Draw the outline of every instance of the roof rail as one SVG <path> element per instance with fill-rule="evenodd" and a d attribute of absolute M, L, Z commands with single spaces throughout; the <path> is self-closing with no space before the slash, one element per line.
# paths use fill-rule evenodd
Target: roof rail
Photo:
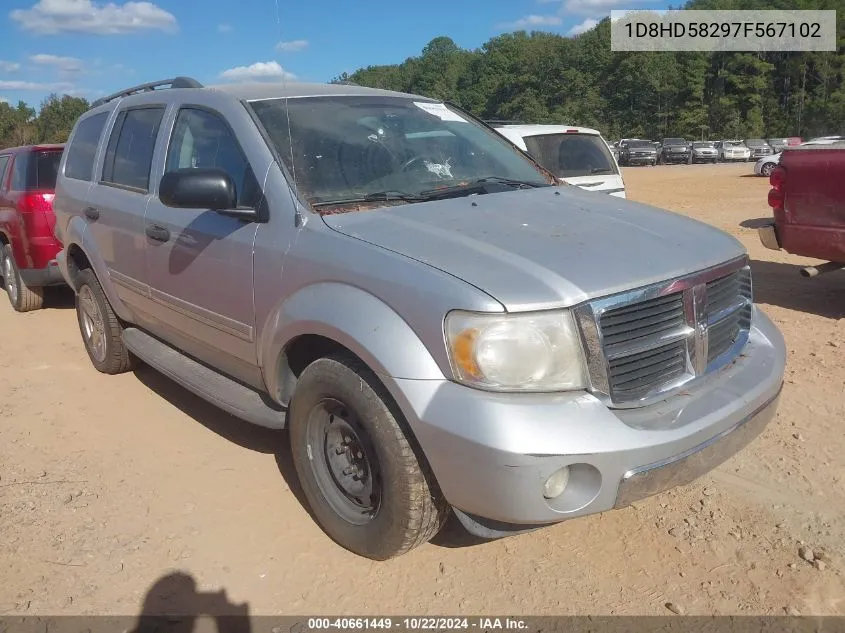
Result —
<path fill-rule="evenodd" d="M 129 88 L 99 99 L 93 102 L 90 107 L 94 108 L 104 104 L 115 99 L 132 95 L 138 93 L 152 91 L 160 88 L 166 86 L 172 89 L 185 88 L 203 88 L 202 84 L 193 78 L 180 76 L 174 78 L 143 84 Z"/>
<path fill-rule="evenodd" d="M 520 121 L 508 120 L 497 120 L 485 120 L 484 122 L 488 125 L 492 126 L 501 125 L 525 125 L 525 123 Z"/>

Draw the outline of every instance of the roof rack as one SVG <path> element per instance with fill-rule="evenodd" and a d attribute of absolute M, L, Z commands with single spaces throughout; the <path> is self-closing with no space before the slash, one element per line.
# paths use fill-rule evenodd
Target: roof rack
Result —
<path fill-rule="evenodd" d="M 99 99 L 92 103 L 91 108 L 97 107 L 115 99 L 132 95 L 138 93 L 152 91 L 160 88 L 166 86 L 172 89 L 185 88 L 203 88 L 203 85 L 195 79 L 188 77 L 179 76 L 174 78 L 143 84 L 129 88 Z"/>

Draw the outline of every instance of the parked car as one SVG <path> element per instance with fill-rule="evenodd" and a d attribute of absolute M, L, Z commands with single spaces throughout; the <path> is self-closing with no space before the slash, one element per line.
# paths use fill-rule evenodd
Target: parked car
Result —
<path fill-rule="evenodd" d="M 786 346 L 776 326 L 752 304 L 751 273 L 746 252 L 733 236 L 678 214 L 565 185 L 468 112 L 428 98 L 347 85 L 273 84 L 227 85 L 206 89 L 193 79 L 179 78 L 131 88 L 95 102 L 75 125 L 62 163 L 55 203 L 62 273 L 75 290 L 82 341 L 95 368 L 106 374 L 125 372 L 139 358 L 233 415 L 270 428 L 289 427 L 292 458 L 306 499 L 322 528 L 341 545 L 363 556 L 382 560 L 405 552 L 436 535 L 451 509 L 469 531 L 488 539 L 618 507 L 700 476 L 746 445 L 773 417 L 783 380 Z"/>
<path fill-rule="evenodd" d="M 705 163 L 710 162 L 715 164 L 718 160 L 718 152 L 713 141 L 697 141 L 692 143 L 689 159 L 689 163 Z"/>
<path fill-rule="evenodd" d="M 829 139 L 818 144 L 808 143 L 783 151 L 778 167 L 772 170 L 770 177 L 771 189 L 768 196 L 768 203 L 773 209 L 773 219 L 758 230 L 762 244 L 774 250 L 784 250 L 789 253 L 829 261 L 825 264 L 805 267 L 802 271 L 803 276 L 812 277 L 822 273 L 845 268 L 845 140 L 840 141 Z"/>
<path fill-rule="evenodd" d="M 774 154 L 774 151 L 770 145 L 763 139 L 747 139 L 743 142 L 750 151 L 750 159 L 757 159 Z"/>
<path fill-rule="evenodd" d="M 755 163 L 754 171 L 755 175 L 769 177 L 774 169 L 779 163 L 782 153 L 783 152 L 778 152 L 778 153 L 763 157 Z"/>
<path fill-rule="evenodd" d="M 657 162 L 657 152 L 652 142 L 648 140 L 628 139 L 624 139 L 620 141 L 619 152 L 619 164 L 624 166 L 641 165 L 646 164 L 654 166 Z"/>
<path fill-rule="evenodd" d="M 778 153 L 782 151 L 789 145 L 789 139 L 781 137 L 782 138 L 772 138 L 766 139 L 767 143 L 772 147 L 774 153 Z"/>
<path fill-rule="evenodd" d="M 748 147 L 740 140 L 722 140 L 715 143 L 716 148 L 719 153 L 719 161 L 723 162 L 732 161 L 750 161 L 751 153 Z"/>
<path fill-rule="evenodd" d="M 64 281 L 57 265 L 56 256 L 62 246 L 53 234 L 54 218 L 52 207 L 58 167 L 64 145 L 36 145 L 0 150 L 0 271 L 9 300 L 15 310 L 23 312 L 39 309 L 43 306 L 44 286 L 62 285 Z"/>
<path fill-rule="evenodd" d="M 527 152 L 543 166 L 563 181 L 587 190 L 608 194 L 625 198 L 625 185 L 616 161 L 607 144 L 596 129 L 558 125 L 508 125 L 494 128 L 501 134 L 522 150 Z"/>
<path fill-rule="evenodd" d="M 664 164 L 679 163 L 688 163 L 691 156 L 691 150 L 690 145 L 684 138 L 666 138 L 661 141 L 657 156 L 658 163 Z"/>

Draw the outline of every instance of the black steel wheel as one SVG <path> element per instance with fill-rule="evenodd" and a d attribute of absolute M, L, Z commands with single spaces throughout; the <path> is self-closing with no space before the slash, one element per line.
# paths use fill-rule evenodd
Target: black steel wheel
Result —
<path fill-rule="evenodd" d="M 298 379 L 288 416 L 292 456 L 303 491 L 315 518 L 326 533 L 342 547 L 370 559 L 383 560 L 400 555 L 430 540 L 440 529 L 448 516 L 449 507 L 443 497 L 422 451 L 417 445 L 400 411 L 377 376 L 358 359 L 344 354 L 316 360 L 303 370 Z"/>
<path fill-rule="evenodd" d="M 313 406 L 308 416 L 306 435 L 311 456 L 310 463 L 313 475 L 323 497 L 336 513 L 350 523 L 357 525 L 366 525 L 375 517 L 380 507 L 382 492 L 382 479 L 378 460 L 368 435 L 355 414 L 345 403 L 333 398 L 325 398 Z"/>

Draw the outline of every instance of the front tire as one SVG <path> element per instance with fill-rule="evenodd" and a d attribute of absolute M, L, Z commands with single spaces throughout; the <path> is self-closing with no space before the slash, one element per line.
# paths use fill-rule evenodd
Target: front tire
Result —
<path fill-rule="evenodd" d="M 42 309 L 44 301 L 44 287 L 29 287 L 22 281 L 19 270 L 15 262 L 11 245 L 6 244 L 0 253 L 0 264 L 2 264 L 2 274 L 7 295 L 12 306 L 17 312 L 27 312 Z"/>
<path fill-rule="evenodd" d="M 76 307 L 77 317 L 85 348 L 94 367 L 102 373 L 114 375 L 130 371 L 135 365 L 135 360 L 122 340 L 123 327 L 113 310 L 100 284 L 92 270 L 84 269 L 79 272 L 76 296 Z"/>
<path fill-rule="evenodd" d="M 765 163 L 761 168 L 761 176 L 769 177 L 775 168 L 775 163 Z"/>
<path fill-rule="evenodd" d="M 339 545 L 359 555 L 376 560 L 385 560 L 405 553 L 435 537 L 448 516 L 448 507 L 423 456 L 416 454 L 401 416 L 384 388 L 372 372 L 357 359 L 340 355 L 316 360 L 304 369 L 298 380 L 288 417 L 293 461 L 304 492 L 314 516 L 324 531 Z"/>

